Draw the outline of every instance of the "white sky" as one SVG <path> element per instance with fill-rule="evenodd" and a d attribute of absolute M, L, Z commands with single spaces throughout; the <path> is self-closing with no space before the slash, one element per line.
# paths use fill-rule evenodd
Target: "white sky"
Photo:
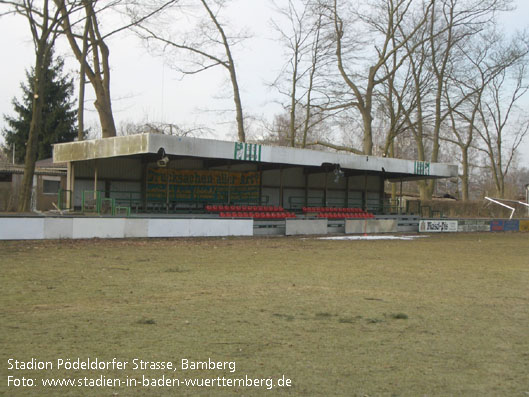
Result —
<path fill-rule="evenodd" d="M 235 139 L 234 113 L 220 113 L 215 110 L 227 109 L 231 111 L 234 107 L 231 98 L 225 70 L 219 67 L 204 73 L 180 79 L 178 74 L 160 59 L 149 55 L 139 40 L 131 34 L 125 34 L 110 40 L 111 86 L 114 114 L 117 127 L 126 122 L 165 122 L 185 126 L 200 124 L 208 127 L 213 131 L 206 136 L 222 139 Z M 270 0 L 235 0 L 228 15 L 230 21 L 247 28 L 253 36 L 234 50 L 245 115 L 269 117 L 282 110 L 274 100 L 278 98 L 277 93 L 265 84 L 273 81 L 284 62 L 283 49 L 271 27 L 269 21 L 273 14 Z M 0 67 L 0 115 L 13 113 L 11 101 L 14 96 L 21 97 L 20 83 L 25 80 L 25 70 L 31 67 L 34 61 L 33 49 L 27 24 L 22 17 L 0 17 L 0 52 L 4 55 Z M 507 29 L 521 29 L 529 26 L 529 0 L 516 0 L 518 10 L 502 18 Z M 55 53 L 67 57 L 66 70 L 76 73 L 79 66 L 69 53 L 66 43 L 61 39 Z M 91 93 L 86 102 L 88 126 L 97 126 L 97 115 L 92 104 L 94 97 Z M 522 165 L 529 167 L 529 139 L 522 148 Z M 0 121 L 0 130 L 4 125 L 3 117 Z"/>

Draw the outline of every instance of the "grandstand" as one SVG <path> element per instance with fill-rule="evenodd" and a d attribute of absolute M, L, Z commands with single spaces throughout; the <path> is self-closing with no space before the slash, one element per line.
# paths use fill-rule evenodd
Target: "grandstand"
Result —
<path fill-rule="evenodd" d="M 244 143 L 152 134 L 127 136 L 54 145 L 54 161 L 68 163 L 67 189 L 62 192 L 60 206 L 77 211 L 116 214 L 209 214 L 221 217 L 268 217 L 269 213 L 280 219 L 309 214 L 339 218 L 356 217 L 360 214 L 350 210 L 355 209 L 371 215 L 385 214 L 388 205 L 384 200 L 384 181 L 397 182 L 435 178 L 457 177 L 457 166 L 453 165 L 291 148 L 266 146 L 254 143 Z"/>
<path fill-rule="evenodd" d="M 373 233 L 407 231 L 419 231 L 420 214 L 408 213 L 385 201 L 384 186 L 386 181 L 396 182 L 457 177 L 457 166 L 453 165 L 294 148 L 267 146 L 256 143 L 246 143 L 151 134 L 136 135 L 58 144 L 54 145 L 54 162 L 66 164 L 66 188 L 61 188 L 58 195 L 57 210 L 29 218 L 22 214 L 0 219 L 2 230 L 0 239 L 164 237 L 189 236 L 216 236 L 282 234 Z M 439 225 L 429 222 L 429 228 L 453 230 L 454 224 Z"/>

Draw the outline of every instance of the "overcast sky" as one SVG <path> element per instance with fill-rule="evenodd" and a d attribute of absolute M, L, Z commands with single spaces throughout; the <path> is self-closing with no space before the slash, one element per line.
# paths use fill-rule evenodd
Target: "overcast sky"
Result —
<path fill-rule="evenodd" d="M 140 41 L 131 34 L 124 34 L 109 41 L 112 71 L 111 78 L 111 88 L 114 114 L 117 127 L 127 122 L 165 122 L 185 126 L 199 124 L 209 127 L 212 131 L 206 137 L 234 140 L 236 136 L 236 128 L 233 124 L 234 114 L 220 114 L 218 110 L 226 109 L 231 111 L 234 106 L 227 83 L 225 70 L 218 68 L 193 76 L 188 76 L 183 79 L 160 58 L 149 55 Z M 282 48 L 268 22 L 273 14 L 270 0 L 235 0 L 226 17 L 240 27 L 246 27 L 252 35 L 243 45 L 234 49 L 239 81 L 242 92 L 243 107 L 246 115 L 268 117 L 281 111 L 281 107 L 273 101 L 278 98 L 276 92 L 267 86 L 277 75 L 284 62 Z M 33 46 L 30 40 L 28 25 L 22 17 L 0 17 L 0 48 L 4 58 L 0 65 L 0 115 L 13 113 L 11 101 L 14 96 L 21 97 L 20 83 L 25 80 L 25 70 L 34 64 Z M 529 0 L 516 0 L 519 9 L 502 19 L 507 29 L 520 29 L 529 26 Z M 66 57 L 66 70 L 76 73 L 78 65 L 69 53 L 65 41 L 61 39 L 55 53 Z M 91 93 L 86 102 L 88 124 L 97 128 L 97 116 L 92 104 L 94 98 Z M 522 148 L 525 158 L 522 163 L 529 167 L 529 139 Z M 0 129 L 5 125 L 2 117 Z"/>

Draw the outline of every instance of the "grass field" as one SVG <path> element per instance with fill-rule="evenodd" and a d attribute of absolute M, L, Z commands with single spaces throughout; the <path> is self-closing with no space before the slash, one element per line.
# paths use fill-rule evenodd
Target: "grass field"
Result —
<path fill-rule="evenodd" d="M 437 235 L 410 241 L 329 241 L 295 238 L 259 238 L 0 242 L 0 313 L 0 395 L 143 396 L 201 395 L 406 396 L 529 396 L 529 233 Z M 142 387 L 142 379 L 223 378 L 272 378 L 275 388 L 259 387 Z M 109 379 L 137 379 L 137 387 L 43 387 L 40 379 Z M 125 369 L 89 370 L 56 369 L 58 359 L 88 359 L 128 361 Z M 182 359 L 205 362 L 209 360 L 235 362 L 236 369 L 181 370 Z M 132 369 L 134 359 L 174 363 L 178 370 Z M 54 365 L 50 370 L 8 369 L 15 359 L 25 363 L 33 358 Z M 34 379 L 34 387 L 7 386 L 16 379 Z M 291 387 L 276 387 L 277 380 L 284 376 L 292 381 Z"/>

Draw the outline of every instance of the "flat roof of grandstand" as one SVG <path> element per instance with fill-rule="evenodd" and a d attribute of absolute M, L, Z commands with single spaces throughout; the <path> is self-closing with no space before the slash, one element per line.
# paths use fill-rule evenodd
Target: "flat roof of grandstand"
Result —
<path fill-rule="evenodd" d="M 266 169 L 272 169 L 288 166 L 292 167 L 321 168 L 330 169 L 338 167 L 344 171 L 374 174 L 384 174 L 385 179 L 406 180 L 457 177 L 459 168 L 455 165 L 351 154 L 285 147 L 269 146 L 253 143 L 245 143 L 155 134 L 140 134 L 134 135 L 59 144 L 54 145 L 53 158 L 55 162 L 71 162 L 100 159 L 102 158 L 147 156 L 152 159 L 160 158 L 161 154 L 171 157 L 183 157 L 209 159 L 215 165 L 254 162 Z"/>

